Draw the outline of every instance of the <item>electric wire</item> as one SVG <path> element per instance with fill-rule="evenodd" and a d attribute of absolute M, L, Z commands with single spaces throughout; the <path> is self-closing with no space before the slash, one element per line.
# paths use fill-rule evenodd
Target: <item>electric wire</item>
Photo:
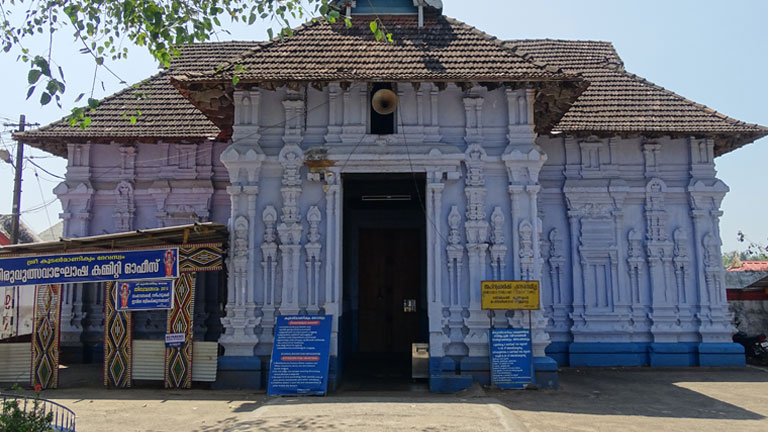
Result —
<path fill-rule="evenodd" d="M 36 178 L 41 198 L 45 203 L 45 197 L 43 191 L 41 182 L 38 174 L 36 169 L 33 168 Z M 48 206 L 44 206 L 46 217 L 48 221 L 48 226 L 49 228 L 53 226 L 49 211 L 48 210 Z"/>

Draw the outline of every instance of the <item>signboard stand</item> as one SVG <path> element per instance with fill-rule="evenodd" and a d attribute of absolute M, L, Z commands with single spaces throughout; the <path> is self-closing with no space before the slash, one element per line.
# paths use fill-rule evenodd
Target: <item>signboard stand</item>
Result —
<path fill-rule="evenodd" d="M 275 328 L 275 336 L 270 366 L 267 395 L 325 395 L 327 390 L 330 354 L 330 344 L 332 315 L 314 316 L 294 315 L 296 316 L 279 316 Z"/>
<path fill-rule="evenodd" d="M 532 311 L 540 309 L 539 288 L 539 281 L 484 281 L 481 286 L 482 294 L 482 308 L 490 311 L 489 316 L 490 325 L 489 338 L 491 377 L 492 384 L 504 389 L 516 389 L 535 388 L 535 374 L 533 358 Z M 494 329 L 495 310 L 528 310 L 528 329 Z"/>

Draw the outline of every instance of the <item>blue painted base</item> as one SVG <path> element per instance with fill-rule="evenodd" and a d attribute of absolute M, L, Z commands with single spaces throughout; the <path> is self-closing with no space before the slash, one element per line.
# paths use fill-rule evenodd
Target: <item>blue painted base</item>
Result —
<path fill-rule="evenodd" d="M 547 357 L 554 359 L 560 367 L 564 367 L 569 366 L 569 342 L 552 342 L 546 349 L 546 353 Z"/>
<path fill-rule="evenodd" d="M 744 367 L 746 364 L 744 349 L 741 345 L 734 343 L 702 343 L 698 345 L 699 365 L 703 367 Z"/>
<path fill-rule="evenodd" d="M 547 357 L 535 357 L 534 360 L 535 381 L 537 386 L 541 388 L 557 389 L 559 385 L 558 372 L 558 363 L 553 358 Z"/>
<path fill-rule="evenodd" d="M 218 364 L 217 379 L 211 388 L 218 389 L 260 389 L 264 388 L 262 378 L 262 361 L 257 357 L 245 357 L 247 356 L 229 357 L 225 357 L 218 358 Z"/>
<path fill-rule="evenodd" d="M 457 367 L 456 361 L 449 357 L 430 358 L 430 391 L 438 393 L 454 393 L 466 389 L 476 382 L 482 385 L 490 385 L 491 381 L 490 374 L 490 363 L 488 358 L 482 357 L 469 357 L 461 359 Z M 541 388 L 558 388 L 558 364 L 554 359 L 547 357 L 534 358 L 534 368 L 537 385 Z"/>
<path fill-rule="evenodd" d="M 691 343 L 651 343 L 648 348 L 650 364 L 651 367 L 683 367 L 698 366 L 697 343 L 689 342 Z"/>
<path fill-rule="evenodd" d="M 625 366 L 645 366 L 649 364 L 647 343 L 571 343 L 569 347 L 569 363 L 571 367 L 581 366 L 592 367 Z"/>
<path fill-rule="evenodd" d="M 437 393 L 455 393 L 466 389 L 472 386 L 474 382 L 473 376 L 469 375 L 433 375 L 430 377 L 429 384 L 430 392 Z"/>

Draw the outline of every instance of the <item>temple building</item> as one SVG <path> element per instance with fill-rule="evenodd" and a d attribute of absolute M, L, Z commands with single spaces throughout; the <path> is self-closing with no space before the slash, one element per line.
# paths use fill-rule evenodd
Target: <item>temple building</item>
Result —
<path fill-rule="evenodd" d="M 64 237 L 70 238 L 211 221 L 229 226 L 226 278 L 207 273 L 198 279 L 194 317 L 195 339 L 220 343 L 219 376 L 236 384 L 262 386 L 272 349 L 276 316 L 322 313 L 333 316 L 330 386 L 338 385 L 348 372 L 395 365 L 410 356 L 412 342 L 429 343 L 431 388 L 437 392 L 489 381 L 489 327 L 528 328 L 528 313 L 481 310 L 480 284 L 485 280 L 539 280 L 542 292 L 542 309 L 531 313 L 536 380 L 543 386 L 557 384 L 557 366 L 723 366 L 744 364 L 742 347 L 732 343 L 719 231 L 720 205 L 729 188 L 716 177 L 714 158 L 768 135 L 768 129 L 730 118 L 629 73 L 611 43 L 573 40 L 501 40 L 445 15 L 438 0 L 337 1 L 352 23 L 307 22 L 285 40 L 204 43 L 186 46 L 167 69 L 100 102 L 87 129 L 76 128 L 63 121 L 15 135 L 17 139 L 68 160 L 66 179 L 55 190 L 63 206 Z M 79 284 L 67 289 L 62 311 L 61 347 L 98 353 L 103 339 L 103 292 L 96 284 Z M 164 312 L 134 313 L 134 337 L 160 340 L 166 331 Z M 395 112 L 382 114 L 374 106 L 378 94 L 394 95 Z M 377 41 L 369 26 L 375 19 L 394 41 Z"/>

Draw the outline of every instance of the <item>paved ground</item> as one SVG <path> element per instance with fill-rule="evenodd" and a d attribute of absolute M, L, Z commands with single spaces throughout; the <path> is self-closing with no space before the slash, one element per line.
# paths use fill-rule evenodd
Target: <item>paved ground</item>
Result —
<path fill-rule="evenodd" d="M 83 379 L 73 381 L 62 374 L 64 389 L 45 392 L 44 396 L 65 404 L 78 414 L 78 431 L 194 431 L 198 432 L 239 431 L 320 431 L 345 430 L 370 432 L 395 430 L 410 431 L 547 431 L 558 430 L 581 431 L 676 431 L 681 430 L 768 431 L 768 370 L 754 368 L 736 369 L 634 369 L 566 369 L 561 372 L 561 389 L 557 391 L 498 391 L 476 387 L 455 395 L 433 395 L 418 386 L 408 391 L 388 389 L 379 391 L 350 388 L 328 398 L 267 398 L 263 392 L 198 390 L 172 391 L 145 388 L 122 391 L 107 390 L 94 386 L 100 374 L 95 370 Z"/>

